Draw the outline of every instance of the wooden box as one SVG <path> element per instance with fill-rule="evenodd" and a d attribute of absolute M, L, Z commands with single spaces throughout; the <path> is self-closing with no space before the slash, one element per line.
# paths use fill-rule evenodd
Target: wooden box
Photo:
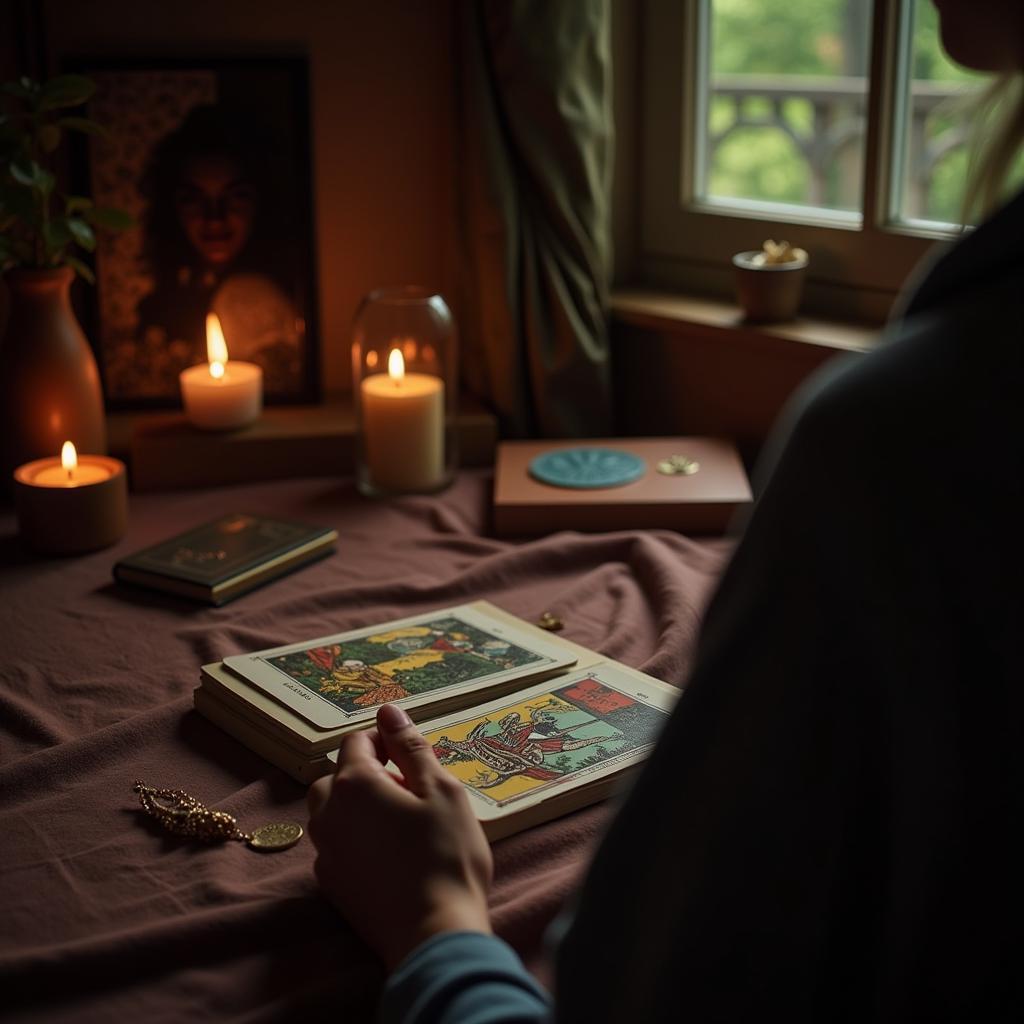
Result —
<path fill-rule="evenodd" d="M 665 437 L 560 441 L 512 441 L 499 443 L 495 472 L 493 522 L 495 533 L 507 536 L 539 535 L 564 530 L 597 531 L 664 528 L 686 533 L 720 533 L 726 530 L 737 510 L 753 500 L 748 479 L 735 445 L 729 440 L 701 437 Z M 598 447 L 629 452 L 645 460 L 645 471 L 639 479 L 621 486 L 587 489 L 559 487 L 540 482 L 528 473 L 532 458 L 552 450 L 576 447 Z M 691 475 L 665 475 L 656 468 L 661 461 L 681 455 L 696 461 L 700 467 Z"/>

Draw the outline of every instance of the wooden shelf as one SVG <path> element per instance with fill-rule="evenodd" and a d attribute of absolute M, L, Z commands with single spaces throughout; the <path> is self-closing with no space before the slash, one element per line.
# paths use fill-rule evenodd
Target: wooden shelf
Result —
<path fill-rule="evenodd" d="M 133 491 L 153 491 L 291 478 L 348 475 L 354 470 L 355 418 L 350 398 L 345 396 L 314 406 L 267 407 L 258 422 L 241 430 L 219 433 L 196 430 L 180 412 L 143 412 L 117 413 L 107 416 L 110 453 L 127 461 Z M 481 466 L 492 465 L 497 437 L 497 419 L 473 399 L 463 399 L 457 421 L 460 465 Z"/>

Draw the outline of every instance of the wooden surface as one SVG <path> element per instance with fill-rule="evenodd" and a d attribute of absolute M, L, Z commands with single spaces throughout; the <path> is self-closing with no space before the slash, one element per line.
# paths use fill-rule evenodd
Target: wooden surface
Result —
<path fill-rule="evenodd" d="M 738 508 L 750 502 L 751 492 L 746 473 L 734 445 L 726 439 L 699 437 L 662 437 L 576 441 L 508 441 L 498 444 L 494 490 L 494 528 L 497 535 L 516 536 L 546 534 L 561 530 L 599 531 L 629 529 L 673 529 L 693 533 L 723 533 Z M 579 446 L 604 448 L 628 452 L 643 459 L 647 467 L 641 478 L 619 487 L 579 488 L 553 486 L 534 479 L 529 472 L 530 461 L 542 453 Z M 694 475 L 665 475 L 656 471 L 657 463 L 674 455 L 684 455 L 700 463 Z"/>
<path fill-rule="evenodd" d="M 212 432 L 195 429 L 180 413 L 149 413 L 115 414 L 109 417 L 110 447 L 129 463 L 132 490 L 140 492 L 269 480 L 349 475 L 354 469 L 355 415 L 347 397 L 316 406 L 270 407 L 252 426 L 232 432 Z M 468 399 L 463 402 L 457 420 L 460 465 L 475 467 L 492 464 L 497 434 L 496 419 L 477 403 Z"/>

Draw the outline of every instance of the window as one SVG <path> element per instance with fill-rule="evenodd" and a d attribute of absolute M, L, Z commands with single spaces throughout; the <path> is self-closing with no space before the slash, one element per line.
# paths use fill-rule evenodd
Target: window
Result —
<path fill-rule="evenodd" d="M 931 0 L 647 0 L 642 27 L 643 165 L 640 270 L 651 283 L 730 294 L 732 253 L 758 247 L 765 238 L 786 238 L 812 254 L 807 306 L 827 314 L 882 319 L 907 274 L 936 238 L 952 236 L 958 229 L 966 167 L 967 99 L 985 78 L 956 68 L 941 52 Z"/>

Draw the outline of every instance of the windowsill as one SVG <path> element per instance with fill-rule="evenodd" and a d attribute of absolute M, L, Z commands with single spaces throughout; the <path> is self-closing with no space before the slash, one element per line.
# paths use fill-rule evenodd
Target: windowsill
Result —
<path fill-rule="evenodd" d="M 760 339 L 789 342 L 826 349 L 856 352 L 868 351 L 876 345 L 879 327 L 802 317 L 790 322 L 775 324 L 751 324 L 744 321 L 742 312 L 736 304 L 714 299 L 687 296 L 652 289 L 618 288 L 611 293 L 611 309 L 613 317 L 620 322 L 667 332 L 682 331 L 696 327 L 721 331 L 723 335 L 740 340 Z"/>

